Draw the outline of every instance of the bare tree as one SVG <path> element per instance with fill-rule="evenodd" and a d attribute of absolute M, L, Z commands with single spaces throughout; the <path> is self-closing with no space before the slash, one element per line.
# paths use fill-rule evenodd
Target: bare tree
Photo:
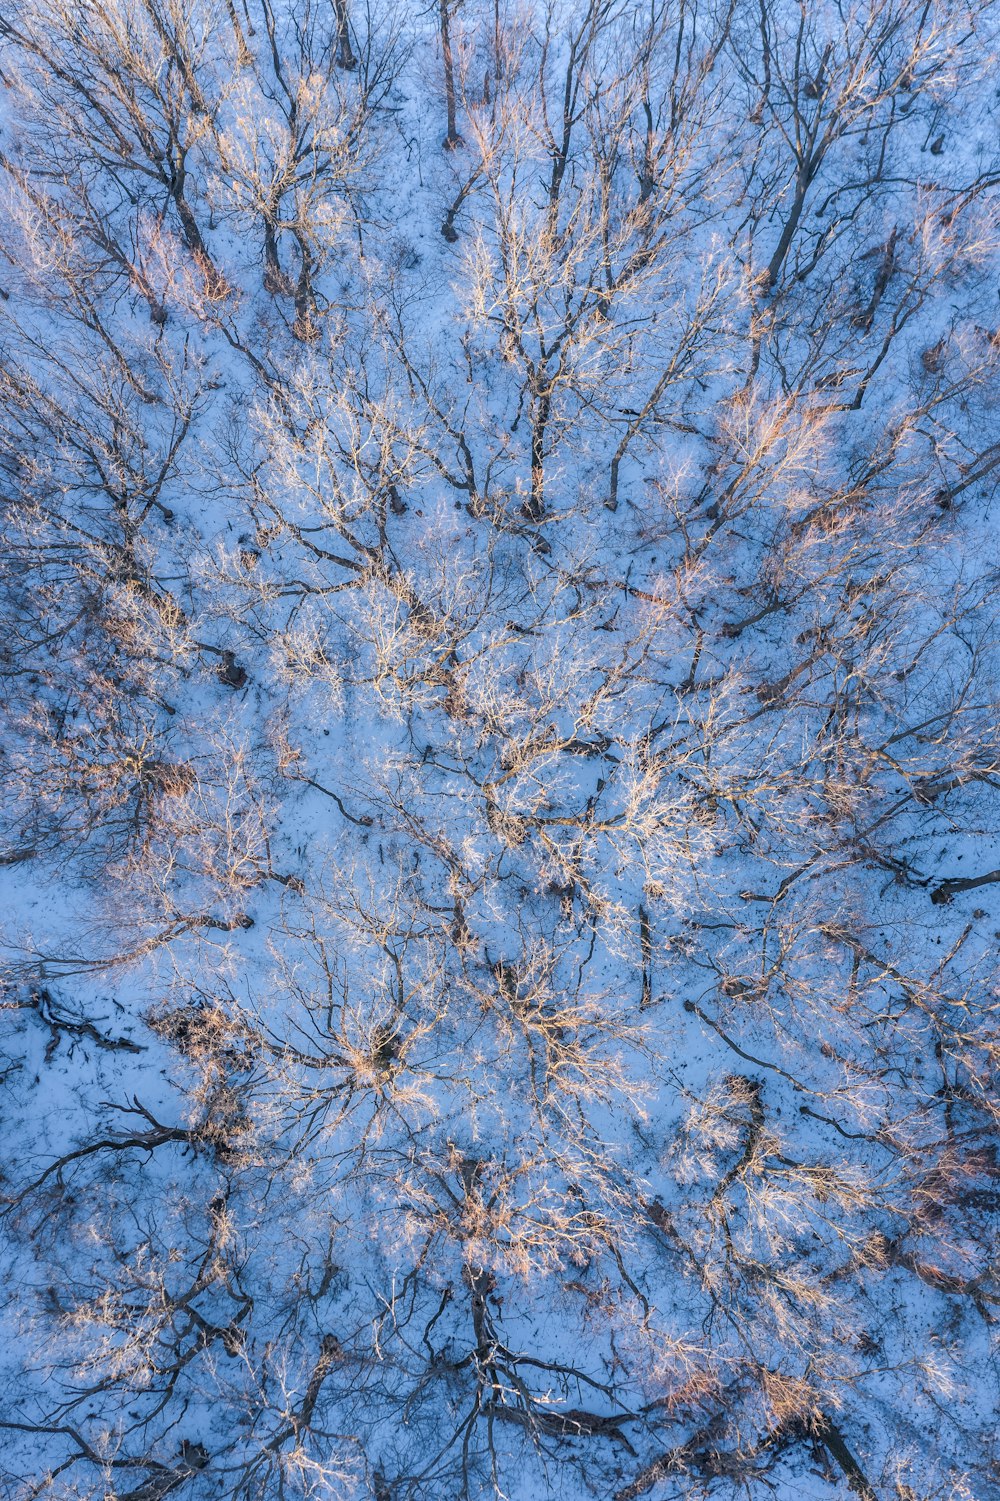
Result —
<path fill-rule="evenodd" d="M 3 1085 L 10 1147 L 0 1183 L 5 1304 L 0 1406 L 6 1486 L 17 1501 L 322 1498 L 772 1496 L 830 1483 L 875 1501 L 986 1495 L 997 1464 L 987 1343 L 997 1312 L 998 621 L 992 513 L 997 491 L 996 6 L 976 5 L 472 0 L 431 4 L 29 0 L 1 11 L 0 702 Z M 447 151 L 427 87 L 443 68 Z"/>

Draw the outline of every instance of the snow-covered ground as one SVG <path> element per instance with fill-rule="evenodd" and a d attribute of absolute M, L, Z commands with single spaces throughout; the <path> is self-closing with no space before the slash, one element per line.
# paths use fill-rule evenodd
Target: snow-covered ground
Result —
<path fill-rule="evenodd" d="M 448 0 L 421 7 L 297 0 L 26 0 L 1 14 L 0 311 L 2 1089 L 0 1471 L 9 1498 L 454 1500 L 719 1497 L 956 1501 L 1000 1494 L 996 1440 L 998 939 L 997 374 L 1000 350 L 997 4 Z"/>

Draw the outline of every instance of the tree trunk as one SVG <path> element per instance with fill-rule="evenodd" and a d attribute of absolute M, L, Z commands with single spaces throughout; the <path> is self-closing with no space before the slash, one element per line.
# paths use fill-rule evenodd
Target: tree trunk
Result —
<path fill-rule="evenodd" d="M 447 120 L 447 132 L 443 144 L 445 150 L 453 150 L 462 143 L 457 131 L 456 97 L 453 58 L 450 35 L 450 21 L 451 17 L 449 0 L 440 0 L 440 23 L 445 85 Z"/>
<path fill-rule="evenodd" d="M 281 268 L 277 240 L 275 218 L 270 212 L 266 212 L 263 218 L 264 236 L 264 288 L 272 294 L 278 294 L 291 290 Z"/>
<path fill-rule="evenodd" d="M 337 63 L 340 68 L 350 71 L 355 69 L 357 65 L 357 60 L 351 47 L 348 0 L 334 0 L 334 7 L 337 19 L 338 37 Z"/>
<path fill-rule="evenodd" d="M 551 392 L 545 392 L 538 400 L 532 428 L 531 451 L 531 485 L 530 496 L 526 511 L 531 520 L 540 521 L 544 514 L 544 440 L 551 409 Z"/>
<path fill-rule="evenodd" d="M 312 255 L 307 243 L 301 237 L 298 241 L 301 259 L 300 271 L 295 296 L 296 316 L 293 331 L 296 337 L 304 342 L 311 342 L 319 336 L 316 300 L 312 285 Z"/>
<path fill-rule="evenodd" d="M 169 191 L 180 221 L 182 234 L 185 242 L 205 276 L 209 297 L 224 297 L 229 290 L 228 283 L 215 266 L 204 240 L 194 214 L 185 197 L 186 172 L 183 160 L 183 154 L 179 152 L 172 164 L 168 184 Z"/>

